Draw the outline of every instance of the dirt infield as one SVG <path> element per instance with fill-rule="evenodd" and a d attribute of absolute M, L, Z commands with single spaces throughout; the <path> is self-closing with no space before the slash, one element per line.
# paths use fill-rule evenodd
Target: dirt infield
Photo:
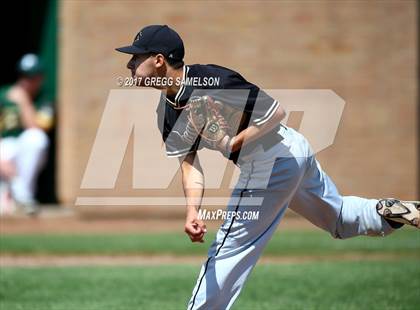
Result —
<path fill-rule="evenodd" d="M 88 217 L 82 216 L 73 209 L 66 209 L 55 208 L 51 209 L 44 209 L 36 219 L 21 215 L 0 218 L 0 233 L 6 235 L 33 234 L 98 234 L 109 233 L 113 234 L 136 233 L 183 232 L 184 220 L 176 217 L 172 219 L 167 218 L 163 219 L 150 218 L 138 216 L 133 219 L 121 217 L 117 219 Z M 142 254 L 103 255 L 99 254 L 87 255 L 80 255 L 74 254 L 70 255 L 42 254 L 29 255 L 25 254 L 8 254 L 2 253 L 0 257 L 0 267 L 36 267 L 59 266 L 125 266 L 175 264 L 189 264 L 200 265 L 205 259 L 204 255 Z M 393 261 L 401 259 L 401 254 L 391 253 L 345 253 L 347 254 L 310 255 L 263 256 L 258 263 L 265 264 L 285 264 L 330 261 L 389 260 Z M 318 229 L 307 221 L 293 213 L 287 213 L 279 226 L 279 230 L 290 231 L 314 230 Z M 206 223 L 209 229 L 214 231 L 218 229 L 221 221 L 207 221 Z"/>
<path fill-rule="evenodd" d="M 186 264 L 199 265 L 205 261 L 205 256 L 186 256 L 164 255 L 128 255 L 108 256 L 104 255 L 82 256 L 37 255 L 31 256 L 0 255 L 0 267 L 57 267 L 80 266 L 144 266 L 180 264 Z M 258 264 L 288 264 L 301 263 L 322 262 L 326 261 L 330 262 L 367 261 L 396 261 L 401 259 L 401 255 L 389 254 L 347 254 L 343 255 L 332 255 L 324 256 L 310 255 L 288 256 L 281 257 L 277 256 L 264 256 L 259 260 Z"/>
<path fill-rule="evenodd" d="M 160 219 L 136 216 L 134 219 L 120 217 L 115 219 L 109 218 L 99 218 L 82 216 L 78 213 L 71 209 L 52 209 L 44 210 L 38 217 L 34 218 L 23 216 L 4 217 L 0 219 L 0 234 L 45 234 L 52 233 L 63 234 L 70 233 L 74 234 L 91 233 L 125 233 L 148 232 L 168 232 L 183 231 L 184 223 L 184 219 L 176 217 Z M 304 219 L 292 213 L 285 215 L 285 217 L 279 226 L 280 230 L 301 229 L 317 229 L 313 225 Z M 205 221 L 209 230 L 217 230 L 222 221 Z"/>

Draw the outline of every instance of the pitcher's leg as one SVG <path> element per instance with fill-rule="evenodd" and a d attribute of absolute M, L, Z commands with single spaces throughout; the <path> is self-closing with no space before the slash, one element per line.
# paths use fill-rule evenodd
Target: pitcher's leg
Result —
<path fill-rule="evenodd" d="M 225 222 L 219 230 L 215 239 L 209 251 L 207 260 L 202 267 L 190 300 L 187 309 L 229 309 L 233 304 L 239 295 L 248 277 L 260 256 L 265 246 L 275 231 L 278 224 L 282 217 L 287 206 L 282 206 L 277 209 L 277 216 L 274 217 L 269 224 L 256 226 L 250 220 L 248 223 L 234 220 Z M 246 207 L 249 212 L 252 208 Z M 260 213 L 260 217 L 266 216 Z"/>
<path fill-rule="evenodd" d="M 276 160 L 269 182 L 268 190 L 239 189 L 235 189 L 231 200 L 240 197 L 240 203 L 229 203 L 227 211 L 244 212 L 258 212 L 258 219 L 248 219 L 236 217 L 230 220 L 226 220 L 219 230 L 208 254 L 208 258 L 202 268 L 188 305 L 188 309 L 229 309 L 237 298 L 247 278 L 255 265 L 265 246 L 272 236 L 303 176 L 306 166 L 303 162 L 292 157 Z M 249 206 L 250 198 L 257 200 L 263 198 L 262 205 Z M 260 175 L 257 168 L 257 175 Z"/>
<path fill-rule="evenodd" d="M 384 236 L 390 233 L 394 230 L 388 222 L 376 212 L 377 199 L 369 199 L 353 196 L 341 196 L 332 180 L 322 169 L 318 161 L 312 156 L 308 170 L 301 185 L 291 203 L 289 207 L 304 217 L 317 226 L 331 233 L 334 238 L 347 238 L 359 235 Z"/>
<path fill-rule="evenodd" d="M 353 196 L 343 196 L 343 204 L 340 216 L 337 223 L 336 234 L 337 238 L 347 238 L 359 235 L 380 236 L 384 236 L 394 231 L 391 225 L 382 217 L 377 213 L 376 208 L 378 201 L 377 199 L 369 199 Z"/>

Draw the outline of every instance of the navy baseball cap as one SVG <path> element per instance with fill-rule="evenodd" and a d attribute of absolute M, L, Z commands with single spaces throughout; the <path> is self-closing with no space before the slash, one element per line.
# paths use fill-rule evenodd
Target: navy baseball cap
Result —
<path fill-rule="evenodd" d="M 116 50 L 123 53 L 135 55 L 136 54 L 159 53 L 163 54 L 165 57 L 176 60 L 183 60 L 185 51 L 184 50 L 184 45 L 182 40 L 178 33 L 166 25 L 151 25 L 145 27 L 138 32 L 134 39 L 132 45 L 116 48 Z"/>

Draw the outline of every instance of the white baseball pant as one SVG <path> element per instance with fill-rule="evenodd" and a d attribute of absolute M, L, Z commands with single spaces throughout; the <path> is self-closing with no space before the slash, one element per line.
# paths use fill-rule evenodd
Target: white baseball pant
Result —
<path fill-rule="evenodd" d="M 275 231 L 288 206 L 317 226 L 328 232 L 335 238 L 347 238 L 360 235 L 385 236 L 393 231 L 392 227 L 376 213 L 376 199 L 368 199 L 352 196 L 341 196 L 333 182 L 323 170 L 314 156 L 306 138 L 291 128 L 283 126 L 278 133 L 285 139 L 265 152 L 261 147 L 241 158 L 240 168 L 241 172 L 226 211 L 259 211 L 258 220 L 233 218 L 224 221 L 218 232 L 208 252 L 208 257 L 202 267 L 188 304 L 187 309 L 229 309 L 237 298 L 246 280 L 260 256 L 265 246 Z M 251 197 L 264 200 L 260 206 L 250 206 L 248 201 Z"/>
<path fill-rule="evenodd" d="M 26 129 L 26 130 L 17 137 L 8 137 L 0 139 L 0 160 L 5 161 L 13 161 L 16 168 L 16 175 L 10 182 L 12 193 L 16 200 L 23 203 L 33 202 L 35 194 L 37 178 L 40 170 L 45 163 L 46 157 L 46 152 L 48 148 L 49 142 L 47 135 L 41 129 L 35 128 Z"/>

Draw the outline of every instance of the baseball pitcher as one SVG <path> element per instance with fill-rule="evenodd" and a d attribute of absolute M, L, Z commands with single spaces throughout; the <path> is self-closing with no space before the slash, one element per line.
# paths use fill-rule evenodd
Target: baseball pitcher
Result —
<path fill-rule="evenodd" d="M 187 203 L 185 230 L 192 242 L 202 242 L 207 228 L 198 215 L 204 188 L 204 178 L 197 151 L 205 147 L 220 152 L 240 168 L 240 175 L 226 210 L 236 214 L 240 211 L 259 211 L 258 221 L 237 216 L 225 220 L 210 247 L 207 260 L 203 264 L 186 309 L 229 309 L 238 297 L 245 282 L 288 207 L 336 238 L 343 239 L 361 235 L 380 236 L 388 235 L 405 224 L 419 228 L 420 202 L 391 199 L 369 199 L 353 196 L 342 196 L 316 159 L 308 142 L 301 134 L 281 123 L 286 114 L 280 103 L 233 70 L 216 65 L 184 65 L 184 43 L 175 31 L 166 25 L 152 25 L 144 28 L 137 34 L 132 44 L 116 50 L 133 56 L 126 65 L 140 86 L 149 86 L 162 90 L 162 96 L 157 108 L 158 122 L 168 157 L 178 157 L 181 165 L 183 185 Z M 252 203 L 256 199 L 261 203 Z"/>

